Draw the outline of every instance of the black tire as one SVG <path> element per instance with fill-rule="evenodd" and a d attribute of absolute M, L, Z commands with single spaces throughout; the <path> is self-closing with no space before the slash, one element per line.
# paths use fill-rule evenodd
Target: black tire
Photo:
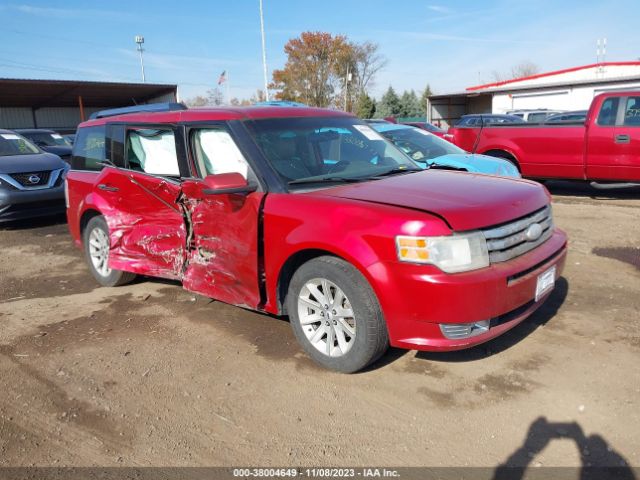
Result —
<path fill-rule="evenodd" d="M 83 244 L 87 263 L 92 274 L 101 286 L 112 287 L 124 285 L 132 281 L 137 277 L 134 273 L 111 269 L 109 275 L 102 275 L 95 267 L 90 257 L 89 240 L 91 232 L 96 229 L 102 230 L 109 239 L 109 231 L 108 226 L 103 216 L 95 216 L 89 220 L 83 232 Z"/>
<path fill-rule="evenodd" d="M 309 356 L 316 362 L 324 367 L 344 373 L 351 373 L 361 370 L 381 357 L 389 347 L 389 339 L 385 321 L 375 293 L 364 276 L 353 266 L 341 259 L 330 256 L 323 256 L 312 259 L 300 266 L 291 279 L 286 301 L 291 326 L 298 341 Z M 352 308 L 356 331 L 351 348 L 342 356 L 332 357 L 318 350 L 305 335 L 298 313 L 298 297 L 306 283 L 315 278 L 327 279 L 341 289 L 349 300 Z"/>

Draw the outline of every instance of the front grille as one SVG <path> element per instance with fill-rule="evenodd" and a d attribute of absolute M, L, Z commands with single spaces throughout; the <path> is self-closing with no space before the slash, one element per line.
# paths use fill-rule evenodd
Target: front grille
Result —
<path fill-rule="evenodd" d="M 33 187 L 46 185 L 48 183 L 51 172 L 49 171 L 42 171 L 40 172 L 35 172 L 23 173 L 11 174 L 11 177 L 25 187 Z"/>
<path fill-rule="evenodd" d="M 553 232 L 553 223 L 550 206 L 547 206 L 527 216 L 512 222 L 493 228 L 482 230 L 487 242 L 490 262 L 495 263 L 507 261 L 523 254 L 539 246 L 551 237 Z"/>

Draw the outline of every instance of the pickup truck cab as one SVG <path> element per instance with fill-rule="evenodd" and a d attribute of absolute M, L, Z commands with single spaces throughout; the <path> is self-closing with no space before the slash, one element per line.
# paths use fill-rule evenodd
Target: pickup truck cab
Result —
<path fill-rule="evenodd" d="M 640 183 L 640 92 L 615 92 L 600 94 L 594 98 L 584 121 L 575 123 L 545 124 L 524 124 L 471 126 L 458 126 L 450 128 L 446 138 L 465 150 L 507 159 L 514 163 L 525 177 L 544 179 L 567 179 L 592 181 L 594 186 L 603 188 L 634 185 Z"/>
<path fill-rule="evenodd" d="M 359 119 L 341 112 L 310 108 L 264 107 L 178 110 L 167 106 L 167 111 L 120 114 L 114 111 L 79 125 L 67 185 L 68 225 L 77 245 L 84 249 L 89 268 L 100 285 L 117 286 L 140 274 L 179 280 L 186 289 L 247 309 L 288 316 L 294 333 L 306 352 L 321 365 L 343 372 L 355 372 L 377 359 L 389 346 L 425 350 L 456 350 L 486 342 L 518 324 L 542 304 L 564 267 L 567 236 L 553 225 L 548 191 L 535 182 L 422 168 Z"/>

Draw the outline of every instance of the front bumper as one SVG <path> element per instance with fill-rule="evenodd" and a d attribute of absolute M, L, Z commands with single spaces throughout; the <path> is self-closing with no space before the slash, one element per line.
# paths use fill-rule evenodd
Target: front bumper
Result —
<path fill-rule="evenodd" d="M 0 189 L 0 222 L 5 222 L 37 217 L 54 215 L 64 213 L 65 209 L 64 194 L 64 185 L 52 188 L 33 190 L 16 190 Z"/>
<path fill-rule="evenodd" d="M 391 346 L 410 349 L 440 351 L 464 349 L 487 341 L 498 336 L 516 325 L 529 316 L 543 304 L 548 294 L 535 303 L 534 299 L 538 275 L 556 265 L 556 279 L 560 277 L 565 263 L 567 251 L 567 238 L 565 233 L 556 228 L 551 238 L 537 248 L 512 260 L 475 271 L 456 274 L 447 274 L 432 266 L 411 264 L 402 262 L 376 263 L 367 268 L 381 305 L 388 327 Z M 486 332 L 465 339 L 448 339 L 441 333 L 440 324 L 467 323 L 476 322 L 490 320 L 490 327 Z"/>

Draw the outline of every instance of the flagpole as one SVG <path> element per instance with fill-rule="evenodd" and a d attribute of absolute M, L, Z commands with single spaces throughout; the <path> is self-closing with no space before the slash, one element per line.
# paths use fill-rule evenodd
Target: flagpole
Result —
<path fill-rule="evenodd" d="M 230 98 L 230 87 L 229 89 L 230 77 L 228 69 L 226 72 L 226 77 L 225 81 L 226 85 L 227 103 L 227 105 L 231 105 Z"/>
<path fill-rule="evenodd" d="M 267 66 L 266 51 L 265 34 L 264 25 L 263 4 L 263 0 L 259 0 L 260 22 L 261 31 L 262 49 L 263 70 L 264 80 L 264 86 L 265 100 L 269 101 L 268 83 Z"/>

